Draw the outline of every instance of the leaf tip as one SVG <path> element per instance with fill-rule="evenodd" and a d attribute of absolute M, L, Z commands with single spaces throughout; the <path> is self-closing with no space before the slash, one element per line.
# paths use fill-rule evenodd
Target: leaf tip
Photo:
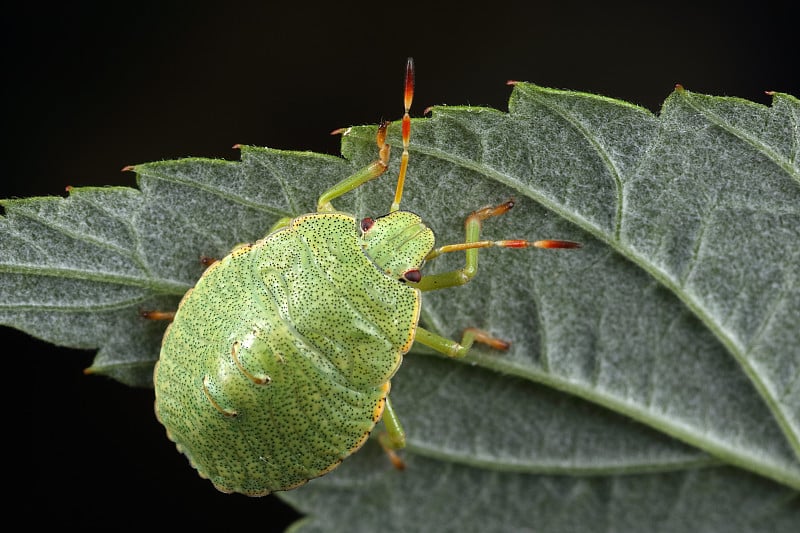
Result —
<path fill-rule="evenodd" d="M 340 135 L 345 136 L 349 134 L 352 128 L 348 127 L 346 128 L 338 128 L 330 132 L 330 135 Z"/>
<path fill-rule="evenodd" d="M 135 171 L 136 167 L 135 165 L 127 165 L 121 169 L 121 172 L 134 171 Z"/>
<path fill-rule="evenodd" d="M 237 143 L 232 146 L 232 149 L 236 150 L 240 150 L 241 149 L 243 145 L 241 143 Z"/>
<path fill-rule="evenodd" d="M 431 114 L 435 106 L 427 106 L 423 111 L 423 116 L 427 116 L 427 115 Z"/>
<path fill-rule="evenodd" d="M 520 83 L 518 80 L 507 80 L 506 83 L 506 85 L 510 86 L 514 86 Z"/>
<path fill-rule="evenodd" d="M 778 93 L 776 91 L 772 90 L 768 90 L 764 91 L 764 93 L 769 96 L 774 96 Z"/>
<path fill-rule="evenodd" d="M 683 85 L 679 83 L 676 83 L 674 87 L 675 91 L 682 93 L 686 90 L 685 89 Z"/>

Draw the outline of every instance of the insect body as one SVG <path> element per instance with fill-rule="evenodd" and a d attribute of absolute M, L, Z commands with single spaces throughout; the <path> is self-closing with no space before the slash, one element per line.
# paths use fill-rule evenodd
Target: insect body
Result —
<path fill-rule="evenodd" d="M 406 438 L 388 399 L 390 381 L 415 340 L 451 357 L 462 357 L 476 340 L 503 349 L 507 343 L 470 328 L 459 343 L 436 335 L 418 326 L 422 292 L 466 283 L 476 272 L 478 247 L 577 247 L 570 241 L 479 241 L 481 221 L 508 211 L 513 202 L 479 210 L 468 217 L 466 242 L 434 249 L 434 234 L 417 215 L 399 209 L 408 158 L 413 65 L 408 61 L 403 126 L 403 156 L 394 204 L 385 217 L 360 220 L 332 208 L 331 200 L 384 173 L 389 157 L 385 123 L 378 129 L 379 160 L 340 183 L 319 197 L 318 212 L 280 221 L 264 239 L 238 248 L 208 268 L 194 288 L 186 293 L 166 332 L 155 371 L 156 413 L 168 434 L 200 474 L 222 491 L 256 495 L 291 489 L 330 471 L 365 442 L 377 422 L 383 417 L 387 449 L 402 448 Z M 467 260 L 464 269 L 422 277 L 420 270 L 424 262 L 444 253 L 465 249 Z"/>

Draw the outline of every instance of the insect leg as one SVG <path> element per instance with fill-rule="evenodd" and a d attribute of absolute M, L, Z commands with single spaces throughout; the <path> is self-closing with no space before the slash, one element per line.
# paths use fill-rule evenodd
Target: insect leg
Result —
<path fill-rule="evenodd" d="M 142 318 L 155 321 L 173 321 L 177 311 L 142 310 L 140 310 L 139 314 Z M 200 263 L 206 267 L 210 267 L 219 261 L 215 258 L 204 256 L 200 257 Z M 189 289 L 184 297 L 194 289 Z"/>
<path fill-rule="evenodd" d="M 418 342 L 452 358 L 459 358 L 464 357 L 475 342 L 485 344 L 495 349 L 502 350 L 506 350 L 511 345 L 507 342 L 492 336 L 487 332 L 474 328 L 469 328 L 464 331 L 460 342 L 435 334 L 421 327 L 416 328 L 415 342 Z"/>
<path fill-rule="evenodd" d="M 382 122 L 377 131 L 376 140 L 379 150 L 379 159 L 333 186 L 320 196 L 318 202 L 317 211 L 322 212 L 326 212 L 334 211 L 331 201 L 340 196 L 357 188 L 365 183 L 382 175 L 387 170 L 390 154 L 390 147 L 385 141 L 388 122 Z"/>
<path fill-rule="evenodd" d="M 292 219 L 291 217 L 282 217 L 271 227 L 267 233 L 271 233 L 280 228 L 288 226 Z"/>
<path fill-rule="evenodd" d="M 470 214 L 465 221 L 466 238 L 464 243 L 443 246 L 435 249 L 425 259 L 432 260 L 444 253 L 448 253 L 465 250 L 466 259 L 465 266 L 461 269 L 422 277 L 421 281 L 412 285 L 423 291 L 434 290 L 466 284 L 477 274 L 478 258 L 478 249 L 492 247 L 519 248 L 535 247 L 540 248 L 579 248 L 582 244 L 572 241 L 552 240 L 529 241 L 520 239 L 495 241 L 479 240 L 482 223 L 485 219 L 503 214 L 514 207 L 514 201 L 510 200 L 499 205 L 480 209 Z"/>
<path fill-rule="evenodd" d="M 405 432 L 392 406 L 388 396 L 385 398 L 385 405 L 382 419 L 386 432 L 380 434 L 379 441 L 392 463 L 399 471 L 405 469 L 405 464 L 396 452 L 396 451 L 405 447 L 406 443 Z"/>
<path fill-rule="evenodd" d="M 152 311 L 142 310 L 139 315 L 143 318 L 151 320 L 158 320 L 171 321 L 174 319 L 175 313 L 174 311 L 167 312 L 163 311 Z"/>

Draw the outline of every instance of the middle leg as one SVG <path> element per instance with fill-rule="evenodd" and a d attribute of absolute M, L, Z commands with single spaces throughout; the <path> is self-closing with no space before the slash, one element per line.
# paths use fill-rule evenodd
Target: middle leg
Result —
<path fill-rule="evenodd" d="M 491 217 L 502 215 L 514 207 L 514 201 L 510 200 L 499 205 L 480 209 L 470 214 L 465 221 L 466 237 L 463 243 L 448 245 L 434 249 L 425 259 L 430 261 L 442 254 L 464 250 L 466 257 L 465 266 L 457 270 L 431 275 L 423 276 L 420 281 L 412 285 L 423 291 L 427 291 L 462 285 L 467 283 L 477 274 L 478 260 L 478 249 L 491 247 L 522 248 L 532 247 L 541 248 L 580 248 L 581 244 L 573 241 L 557 240 L 548 240 L 530 241 L 518 239 L 497 241 L 479 240 L 483 221 Z"/>

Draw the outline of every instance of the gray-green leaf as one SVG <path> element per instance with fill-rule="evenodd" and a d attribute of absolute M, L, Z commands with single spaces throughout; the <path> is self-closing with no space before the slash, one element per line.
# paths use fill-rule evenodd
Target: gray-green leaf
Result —
<path fill-rule="evenodd" d="M 434 527 L 445 515 L 452 530 L 569 530 L 573 523 L 601 525 L 615 531 L 667 528 L 660 523 L 711 530 L 741 514 L 741 531 L 757 530 L 762 520 L 782 530 L 800 519 L 800 327 L 800 106 L 795 98 L 776 93 L 772 107 L 678 90 L 667 99 L 659 117 L 637 107 L 602 97 L 517 84 L 507 114 L 486 108 L 437 107 L 431 118 L 413 121 L 410 173 L 402 208 L 421 214 L 442 244 L 462 241 L 464 216 L 477 207 L 515 197 L 517 208 L 484 226 L 486 238 L 573 239 L 584 243 L 582 250 L 544 251 L 489 250 L 482 253 L 479 275 L 466 287 L 424 295 L 423 319 L 429 329 L 456 338 L 463 327 L 478 326 L 513 342 L 507 354 L 480 349 L 460 363 L 413 350 L 393 382 L 392 399 L 409 435 L 406 473 L 395 472 L 368 446 L 330 475 L 282 496 L 302 510 L 323 517 L 332 530 L 375 529 L 374 519 L 384 515 L 388 530 L 448 530 Z M 0 322 L 61 345 L 100 350 L 91 369 L 133 385 L 149 385 L 164 324 L 141 319 L 140 309 L 172 309 L 203 271 L 200 256 L 221 257 L 235 244 L 259 239 L 276 219 L 313 210 L 319 192 L 375 158 L 374 127 L 352 128 L 342 141 L 345 159 L 243 146 L 241 163 L 193 159 L 136 165 L 139 188 L 73 189 L 68 198 L 5 200 L 6 217 L 0 220 Z M 387 211 L 395 183 L 386 175 L 342 199 L 336 206 L 361 217 Z M 463 259 L 452 254 L 435 260 L 425 271 L 455 269 Z M 391 128 L 389 141 L 399 146 L 398 128 Z M 313 519 L 298 529 L 317 530 Z M 389 176 L 397 173 L 397 152 Z"/>

